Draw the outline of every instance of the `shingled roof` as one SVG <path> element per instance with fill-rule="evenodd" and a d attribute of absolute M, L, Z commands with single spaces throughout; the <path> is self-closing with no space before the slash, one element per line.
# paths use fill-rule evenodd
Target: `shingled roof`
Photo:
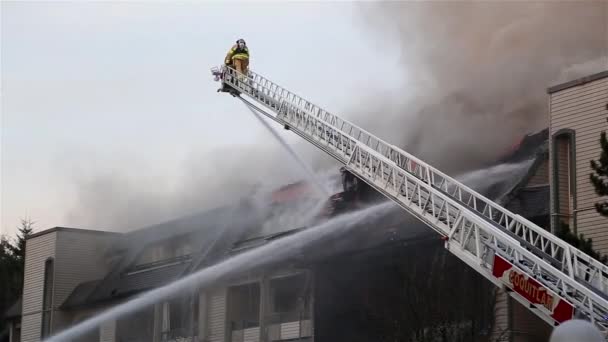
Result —
<path fill-rule="evenodd" d="M 127 233 L 121 246 L 116 248 L 123 253 L 117 265 L 102 279 L 87 283 L 83 283 L 76 287 L 60 308 L 65 309 L 71 309 L 85 305 L 99 304 L 125 297 L 156 287 L 166 284 L 180 277 L 191 268 L 205 260 L 210 260 L 218 258 L 229 251 L 225 244 L 233 244 L 245 230 L 249 229 L 259 221 L 256 213 L 248 203 L 242 202 L 232 206 L 219 208 Z M 135 262 L 144 249 L 150 245 L 168 240 L 180 236 L 187 238 L 196 247 L 192 253 L 186 257 L 177 258 L 153 265 L 144 270 L 135 268 Z"/>
<path fill-rule="evenodd" d="M 513 197 L 506 206 L 508 210 L 527 218 L 533 218 L 546 216 L 550 216 L 550 189 L 548 185 L 542 185 L 540 186 L 528 187 L 520 189 L 518 195 Z"/>

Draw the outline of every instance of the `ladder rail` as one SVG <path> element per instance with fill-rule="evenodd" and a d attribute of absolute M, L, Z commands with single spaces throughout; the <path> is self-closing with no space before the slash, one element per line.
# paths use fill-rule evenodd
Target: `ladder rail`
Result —
<path fill-rule="evenodd" d="M 571 277 L 584 281 L 604 293 L 608 291 L 608 266 L 602 263 L 565 242 L 549 232 L 519 215 L 513 213 L 416 157 L 391 144 L 385 142 L 353 124 L 334 115 L 305 99 L 283 88 L 266 78 L 253 72 L 249 72 L 253 85 L 272 94 L 273 100 L 295 106 L 300 109 L 308 111 L 310 115 L 330 124 L 342 132 L 348 132 L 349 136 L 371 148 L 393 161 L 405 170 L 456 198 L 467 205 L 486 219 L 519 237 L 528 245 L 532 246 L 548 256 L 549 261 L 558 260 L 561 264 L 561 269 Z M 228 79 L 236 77 L 236 70 L 228 68 Z"/>
<path fill-rule="evenodd" d="M 601 322 L 608 312 L 604 299 L 576 282 L 572 282 L 559 270 L 520 246 L 518 241 L 504 232 L 493 227 L 462 205 L 416 177 L 399 168 L 392 161 L 387 161 L 375 151 L 347 136 L 350 141 L 347 145 L 356 147 L 350 150 L 346 149 L 342 151 L 343 156 L 337 159 L 346 163 L 348 169 L 377 190 L 422 221 L 441 235 L 449 237 L 446 248 L 491 281 L 500 286 L 493 277 L 488 257 L 494 252 L 510 260 L 513 264 L 524 270 L 545 286 L 574 304 L 593 321 Z M 319 145 L 320 136 L 302 121 L 280 119 L 265 112 L 264 114 L 280 123 L 292 123 L 291 130 L 306 138 L 325 151 L 336 149 L 329 144 Z M 430 203 L 433 210 L 428 211 L 427 203 Z M 604 331 L 608 327 L 601 325 Z"/>
<path fill-rule="evenodd" d="M 542 284 L 570 302 L 582 313 L 586 315 L 604 331 L 608 328 L 604 319 L 608 313 L 608 301 L 575 279 L 572 269 L 585 266 L 579 264 L 579 254 L 568 255 L 570 249 L 566 248 L 561 271 L 521 246 L 521 242 L 484 219 L 483 211 L 493 215 L 492 208 L 499 212 L 503 209 L 488 200 L 487 210 L 478 208 L 477 202 L 481 195 L 466 199 L 461 194 L 469 189 L 446 177 L 438 188 L 433 177 L 443 175 L 421 161 L 414 169 L 410 165 L 404 169 L 403 158 L 410 161 L 418 159 L 391 147 L 389 153 L 396 152 L 397 158 L 389 158 L 379 146 L 391 146 L 359 129 L 355 130 L 357 137 L 351 135 L 356 125 L 347 124 L 348 134 L 344 129 L 346 123 L 298 96 L 254 73 L 244 81 L 236 77 L 244 77 L 229 69 L 226 74 L 225 82 L 273 111 L 275 115 L 259 110 L 267 116 L 283 124 L 287 124 L 290 129 L 345 164 L 352 172 L 442 235 L 448 237 L 446 247 L 489 279 L 495 282 L 489 269 L 491 263 L 487 261 L 488 255 L 496 253 L 508 259 Z M 507 231 L 523 231 L 537 240 L 541 240 L 541 247 L 556 250 L 562 248 L 563 241 L 549 236 L 546 240 L 542 240 L 543 235 L 532 236 L 529 226 L 534 227 L 520 217 L 506 212 L 502 220 Z M 453 183 L 456 189 L 450 189 L 446 183 Z M 459 196 L 449 195 L 450 190 Z M 536 246 L 538 241 L 531 241 Z M 365 141 L 361 141 L 362 133 Z M 551 244 L 554 239 L 557 243 Z"/>
<path fill-rule="evenodd" d="M 387 144 L 377 139 L 388 153 L 384 155 L 390 157 L 394 153 L 407 162 L 401 163 L 407 171 L 420 176 L 424 180 L 449 193 L 451 188 L 456 197 L 461 201 L 469 203 L 471 207 L 487 218 L 515 234 L 551 257 L 559 260 L 563 263 L 562 269 L 571 276 L 577 276 L 582 279 L 592 277 L 586 281 L 603 292 L 608 291 L 608 267 L 577 249 L 526 219 L 503 208 L 487 198 L 414 156 L 393 145 Z M 358 140 L 371 147 L 364 139 L 359 139 L 359 135 L 371 136 L 371 134 L 340 118 L 336 118 L 336 121 L 341 121 L 347 126 L 359 130 Z M 575 268 L 572 258 L 577 258 L 584 267 Z M 336 116 L 326 112 L 331 118 Z M 417 169 L 412 166 L 416 165 Z"/>

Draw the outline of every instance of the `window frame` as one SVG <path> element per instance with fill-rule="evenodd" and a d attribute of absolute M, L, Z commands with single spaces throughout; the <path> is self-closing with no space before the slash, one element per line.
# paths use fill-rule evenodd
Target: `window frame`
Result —
<path fill-rule="evenodd" d="M 55 277 L 54 258 L 50 257 L 45 260 L 44 265 L 43 292 L 41 307 L 42 307 L 41 314 L 41 338 L 43 339 L 50 336 L 52 333 L 53 304 L 54 304 Z"/>
<path fill-rule="evenodd" d="M 559 165 L 557 144 L 560 138 L 567 138 L 569 142 L 567 153 L 567 164 L 569 169 L 568 186 L 569 191 L 568 198 L 571 204 L 569 215 L 569 226 L 573 233 L 577 234 L 577 204 L 576 171 L 577 167 L 576 150 L 576 135 L 575 130 L 568 128 L 562 128 L 551 135 L 551 181 L 550 185 L 551 189 L 552 209 L 551 229 L 554 234 L 558 231 L 561 216 L 559 194 Z"/>

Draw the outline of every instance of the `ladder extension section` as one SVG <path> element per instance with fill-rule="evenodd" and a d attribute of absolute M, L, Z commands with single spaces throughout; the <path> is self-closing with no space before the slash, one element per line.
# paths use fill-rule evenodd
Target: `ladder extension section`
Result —
<path fill-rule="evenodd" d="M 524 218 L 509 211 L 419 159 L 395 146 L 387 143 L 349 122 L 338 117 L 251 71 L 245 76 L 230 68 L 224 68 L 222 74 L 224 83 L 238 91 L 240 98 L 244 103 L 296 133 L 345 165 L 347 169 L 443 236 L 448 250 L 500 287 L 506 286 L 510 294 L 550 324 L 556 325 L 573 316 L 556 313 L 556 306 L 573 306 L 577 314 L 592 321 L 604 334 L 608 334 L 608 294 L 608 267 Z M 562 297 L 547 300 L 541 287 L 549 289 L 545 294 Z"/>

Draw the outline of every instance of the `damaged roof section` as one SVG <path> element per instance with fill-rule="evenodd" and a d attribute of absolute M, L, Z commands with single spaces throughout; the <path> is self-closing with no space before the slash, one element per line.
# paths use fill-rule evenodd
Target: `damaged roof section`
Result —
<path fill-rule="evenodd" d="M 510 152 L 496 162 L 498 163 L 515 163 L 535 158 L 537 156 L 548 152 L 548 148 L 549 128 L 546 128 L 540 131 L 526 135 L 513 146 Z"/>
<path fill-rule="evenodd" d="M 501 205 L 505 205 L 512 200 L 521 188 L 526 186 L 541 166 L 546 165 L 548 158 L 548 128 L 535 133 L 529 134 L 518 141 L 508 153 L 484 169 L 470 172 L 458 178 L 460 181 Z M 548 181 L 543 184 L 548 185 Z"/>
<path fill-rule="evenodd" d="M 169 283 L 187 274 L 214 264 L 235 254 L 260 247 L 274 241 L 297 233 L 308 228 L 289 218 L 289 213 L 310 211 L 310 187 L 301 182 L 281 188 L 259 203 L 260 199 L 251 198 L 229 207 L 219 208 L 124 234 L 123 243 L 115 249 L 122 255 L 113 270 L 103 279 L 80 284 L 62 306 L 66 309 L 102 303 L 125 297 Z M 509 210 L 526 217 L 540 217 L 549 215 L 548 185 L 527 186 L 529 181 L 543 164 L 547 156 L 548 128 L 539 132 L 527 135 L 515 145 L 512 151 L 485 170 L 470 173 L 483 183 L 475 189 L 487 197 L 506 205 Z M 393 244 L 406 244 L 410 241 L 434 240 L 441 243 L 436 233 L 395 205 L 388 214 L 363 223 L 356 223 L 344 234 L 332 235 L 301 248 L 294 248 L 292 261 L 297 260 L 304 263 L 315 262 L 337 255 L 370 250 Z M 164 245 L 172 246 L 173 255 L 168 254 L 161 262 L 145 263 L 147 251 L 161 253 Z M 188 247 L 180 245 L 180 241 L 187 242 Z M 343 196 L 339 192 L 331 198 Z"/>
<path fill-rule="evenodd" d="M 170 283 L 204 262 L 220 258 L 227 253 L 230 245 L 239 239 L 243 232 L 258 224 L 257 212 L 245 201 L 233 206 L 214 209 L 206 212 L 167 222 L 125 234 L 122 244 L 115 250 L 120 251 L 121 256 L 115 267 L 102 279 L 77 286 L 63 306 L 66 310 L 80 306 L 99 304 L 129 296 L 143 291 Z M 147 254 L 163 260 L 156 262 L 147 262 Z"/>
<path fill-rule="evenodd" d="M 506 208 L 512 212 L 528 218 L 548 217 L 550 214 L 550 208 L 549 204 L 550 198 L 550 189 L 548 185 L 538 186 L 522 188 L 518 192 L 507 204 Z"/>
<path fill-rule="evenodd" d="M 530 160 L 530 166 L 517 178 L 509 190 L 505 195 L 498 199 L 501 204 L 514 213 L 518 214 L 531 220 L 536 223 L 544 226 L 549 223 L 550 207 L 550 188 L 548 179 L 549 139 L 549 131 L 548 128 L 536 133 L 528 135 L 522 139 L 517 150 L 505 159 L 508 162 Z"/>

